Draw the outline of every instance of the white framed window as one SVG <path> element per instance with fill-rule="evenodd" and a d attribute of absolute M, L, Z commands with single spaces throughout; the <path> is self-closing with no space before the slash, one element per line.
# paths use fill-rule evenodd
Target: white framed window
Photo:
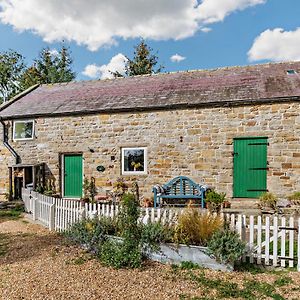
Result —
<path fill-rule="evenodd" d="M 121 149 L 122 163 L 122 175 L 139 175 L 147 174 L 147 148 L 145 147 L 131 147 L 129 148 L 123 148 Z"/>
<path fill-rule="evenodd" d="M 19 121 L 14 121 L 13 126 L 13 140 L 32 140 L 34 136 L 35 124 L 34 120 L 17 120 Z"/>

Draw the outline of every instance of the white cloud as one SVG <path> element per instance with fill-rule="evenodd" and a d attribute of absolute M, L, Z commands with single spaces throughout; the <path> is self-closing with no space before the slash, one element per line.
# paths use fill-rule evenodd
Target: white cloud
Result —
<path fill-rule="evenodd" d="M 186 59 L 187 58 L 178 54 L 174 54 L 176 55 L 172 55 L 170 58 L 170 59 L 172 62 L 176 62 L 178 63 Z"/>
<path fill-rule="evenodd" d="M 113 76 L 111 72 L 116 72 L 116 71 L 123 75 L 125 74 L 125 66 L 127 59 L 123 54 L 119 53 L 113 57 L 112 58 L 108 64 L 99 66 L 95 64 L 91 64 L 86 66 L 82 74 L 90 78 L 95 78 L 106 79 L 113 78 Z"/>
<path fill-rule="evenodd" d="M 91 64 L 87 65 L 82 73 L 84 75 L 90 78 L 100 78 L 101 73 L 99 69 L 100 69 L 100 66 L 98 66 L 95 64 Z"/>
<path fill-rule="evenodd" d="M 205 33 L 207 33 L 211 31 L 212 31 L 212 29 L 208 27 L 203 27 L 199 29 L 201 30 L 201 31 Z"/>
<path fill-rule="evenodd" d="M 248 57 L 250 61 L 264 60 L 279 61 L 296 60 L 300 60 L 300 47 L 299 49 L 300 41 L 300 28 L 298 28 L 294 31 L 285 31 L 281 28 L 272 29 L 274 30 L 269 29 L 261 33 L 255 40 L 251 48 L 248 53 Z"/>
<path fill-rule="evenodd" d="M 226 16 L 235 11 L 244 9 L 251 6 L 263 3 L 267 0 L 203 0 L 199 3 L 195 0 L 154 0 L 150 1 L 140 0 L 66 0 L 62 1 L 54 0 L 43 1 L 39 0 L 0 0 L 0 22 L 11 25 L 18 31 L 31 31 L 40 36 L 47 42 L 52 42 L 64 40 L 71 41 L 87 46 L 90 50 L 94 51 L 101 47 L 115 44 L 118 38 L 124 39 L 141 37 L 155 40 L 176 39 L 181 39 L 192 36 L 206 24 L 222 21 Z"/>
<path fill-rule="evenodd" d="M 55 49 L 50 49 L 50 55 L 55 57 L 56 56 L 60 55 L 59 54 L 58 50 L 54 48 Z"/>
<path fill-rule="evenodd" d="M 245 9 L 245 8 L 261 4 L 263 4 L 268 0 L 210 0 L 203 0 L 201 4 L 198 8 L 198 16 L 201 21 L 205 24 L 209 24 L 222 21 L 230 14 L 235 11 Z"/>

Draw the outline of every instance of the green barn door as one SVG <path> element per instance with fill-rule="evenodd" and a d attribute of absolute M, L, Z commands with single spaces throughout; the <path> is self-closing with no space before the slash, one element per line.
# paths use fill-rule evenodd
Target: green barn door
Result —
<path fill-rule="evenodd" d="M 253 138 L 244 138 L 234 139 L 234 169 L 233 173 L 234 178 L 233 187 L 233 196 L 240 198 L 258 198 L 262 193 L 267 191 L 267 148 L 268 142 L 267 138 L 263 137 L 257 137 Z"/>
<path fill-rule="evenodd" d="M 82 197 L 83 180 L 82 161 L 82 155 L 64 155 L 64 197 L 72 198 L 70 197 L 78 198 Z"/>

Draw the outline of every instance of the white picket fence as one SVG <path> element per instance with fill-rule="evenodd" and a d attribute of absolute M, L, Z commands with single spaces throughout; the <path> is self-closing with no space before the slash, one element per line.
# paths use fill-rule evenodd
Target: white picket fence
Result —
<path fill-rule="evenodd" d="M 238 233 L 243 241 L 247 244 L 247 253 L 243 258 L 244 262 L 248 259 L 250 263 L 287 267 L 296 267 L 300 272 L 300 217 L 296 221 L 293 217 L 279 216 L 250 216 L 230 214 L 222 214 L 223 218 L 229 223 L 230 227 Z M 22 189 L 22 196 L 26 212 L 32 213 L 33 220 L 37 220 L 50 229 L 60 232 L 67 230 L 70 226 L 83 218 L 89 218 L 105 216 L 110 217 L 115 217 L 118 213 L 118 206 L 106 204 L 84 204 L 77 200 L 61 199 L 50 197 L 31 191 L 27 189 Z M 169 208 L 143 208 L 140 217 L 140 222 L 146 223 L 153 222 L 160 222 L 163 224 L 176 222 L 182 210 Z"/>
<path fill-rule="evenodd" d="M 240 235 L 242 240 L 246 242 L 248 250 L 247 254 L 243 259 L 249 258 L 250 263 L 253 263 L 285 267 L 293 267 L 297 266 L 298 271 L 300 271 L 300 218 L 295 219 L 293 216 L 250 216 L 248 217 L 244 215 L 227 215 L 225 218 L 230 219 L 230 224 L 231 228 L 236 230 Z"/>

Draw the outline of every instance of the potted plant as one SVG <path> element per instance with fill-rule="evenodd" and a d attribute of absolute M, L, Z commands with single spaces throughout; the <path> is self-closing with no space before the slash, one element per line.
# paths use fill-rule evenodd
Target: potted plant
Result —
<path fill-rule="evenodd" d="M 287 197 L 291 204 L 297 206 L 299 206 L 300 204 L 300 192 L 295 192 L 291 195 L 290 195 Z"/>
<path fill-rule="evenodd" d="M 225 200 L 226 194 L 224 193 L 219 193 L 214 190 L 212 190 L 206 194 L 206 196 L 205 200 L 207 204 L 207 208 L 212 212 L 216 212 L 219 213 Z"/>
<path fill-rule="evenodd" d="M 231 202 L 229 200 L 225 200 L 223 203 L 223 208 L 226 208 L 224 209 L 229 208 L 231 207 Z"/>
<path fill-rule="evenodd" d="M 276 195 L 272 193 L 268 192 L 266 192 L 261 195 L 259 199 L 259 207 L 263 210 L 269 212 L 276 212 L 277 210 L 277 205 L 278 199 Z"/>
<path fill-rule="evenodd" d="M 147 207 L 145 208 L 149 207 L 153 207 L 154 205 L 154 200 L 149 198 L 144 198 L 143 203 L 143 207 Z"/>

